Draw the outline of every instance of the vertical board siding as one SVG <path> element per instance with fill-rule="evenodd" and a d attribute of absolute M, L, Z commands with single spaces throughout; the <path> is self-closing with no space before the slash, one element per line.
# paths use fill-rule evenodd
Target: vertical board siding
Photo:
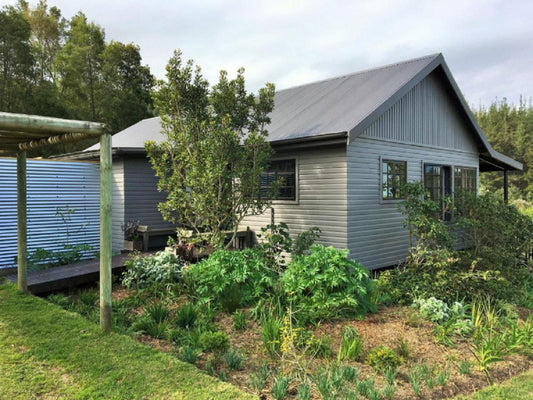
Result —
<path fill-rule="evenodd" d="M 31 160 L 27 161 L 27 211 L 28 233 L 28 254 L 32 254 L 38 248 L 57 251 L 63 249 L 64 244 L 89 244 L 97 252 L 99 248 L 99 168 L 98 163 Z M 17 253 L 17 210 L 16 159 L 0 158 L 0 219 L 2 227 L 0 231 L 0 268 L 15 266 L 14 259 Z M 57 212 L 69 208 L 76 210 L 68 216 L 69 220 L 66 224 Z"/>
<path fill-rule="evenodd" d="M 347 248 L 346 225 L 347 218 L 346 183 L 346 146 L 316 150 L 304 150 L 296 152 L 280 152 L 275 155 L 275 159 L 296 158 L 297 162 L 298 188 L 298 199 L 297 203 L 285 202 L 273 202 L 276 223 L 285 222 L 289 227 L 290 232 L 293 237 L 299 233 L 317 225 L 322 231 L 319 242 L 325 245 L 330 245 L 340 248 Z M 261 228 L 270 224 L 271 213 L 269 208 L 263 215 L 247 217 L 241 224 L 240 229 L 244 229 L 248 227 L 257 234 L 261 232 Z"/>
<path fill-rule="evenodd" d="M 478 151 L 471 129 L 466 125 L 457 105 L 451 99 L 437 73 L 433 72 L 412 89 L 363 132 L 362 137 L 377 138 L 386 140 L 474 152 Z"/>
<path fill-rule="evenodd" d="M 159 203 L 166 200 L 168 194 L 158 191 L 157 186 L 158 179 L 147 158 L 124 158 L 124 164 L 125 184 L 124 188 L 125 192 L 124 220 L 138 220 L 141 225 L 147 225 L 154 229 L 159 228 L 173 228 L 175 225 L 164 220 L 158 208 Z"/>
<path fill-rule="evenodd" d="M 456 105 L 451 101 L 437 75 L 433 73 L 416 86 L 381 116 L 348 146 L 347 154 L 348 184 L 348 246 L 351 256 L 365 265 L 369 270 L 392 265 L 404 260 L 408 250 L 407 230 L 404 226 L 404 217 L 398 210 L 399 201 L 381 201 L 380 158 L 407 161 L 407 181 L 420 181 L 423 177 L 423 163 L 428 163 L 479 168 L 479 154 L 471 130 L 465 122 Z"/>

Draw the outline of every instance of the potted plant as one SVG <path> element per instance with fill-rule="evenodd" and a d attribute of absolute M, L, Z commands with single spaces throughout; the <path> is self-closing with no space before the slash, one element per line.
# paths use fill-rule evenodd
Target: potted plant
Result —
<path fill-rule="evenodd" d="M 129 220 L 121 224 L 121 228 L 124 233 L 124 250 L 131 251 L 142 251 L 143 247 L 143 243 L 141 238 L 138 232 L 139 224 L 140 221 L 136 220 Z"/>

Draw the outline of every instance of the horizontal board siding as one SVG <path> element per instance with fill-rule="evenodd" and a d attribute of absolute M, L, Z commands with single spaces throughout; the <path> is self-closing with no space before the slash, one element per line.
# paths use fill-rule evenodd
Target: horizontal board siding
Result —
<path fill-rule="evenodd" d="M 477 152 L 477 147 L 470 128 L 465 122 L 465 118 L 458 105 L 451 101 L 447 90 L 440 77 L 439 72 L 435 71 L 419 83 L 405 95 L 368 128 L 363 132 L 362 136 L 421 145 Z"/>
<path fill-rule="evenodd" d="M 296 152 L 281 152 L 276 154 L 275 158 L 296 158 L 298 171 L 298 203 L 289 203 L 273 202 L 276 223 L 285 222 L 289 227 L 292 237 L 314 226 L 318 226 L 322 232 L 319 242 L 325 245 L 330 245 L 340 248 L 347 248 L 346 232 L 347 210 L 346 192 L 347 188 L 346 175 L 346 148 L 344 146 L 319 150 L 304 150 Z M 256 234 L 261 232 L 261 228 L 271 223 L 271 213 L 269 208 L 264 214 L 257 216 L 249 216 L 243 221 L 240 228 L 245 229 L 249 226 Z"/>
<path fill-rule="evenodd" d="M 374 269 L 391 265 L 403 260 L 407 254 L 408 246 L 407 232 L 404 226 L 404 217 L 398 210 L 398 202 L 381 202 L 380 156 L 384 158 L 407 161 L 407 177 L 409 181 L 421 181 L 423 174 L 422 168 L 423 163 L 432 163 L 470 167 L 478 168 L 478 154 L 453 151 L 415 145 L 401 144 L 379 140 L 359 137 L 348 146 L 347 156 L 348 184 L 348 246 L 352 257 L 370 269 Z"/>
<path fill-rule="evenodd" d="M 99 198 L 100 194 L 99 177 L 99 165 L 95 163 L 36 160 L 27 160 L 27 215 L 28 253 L 32 254 L 38 248 L 55 251 L 62 250 L 64 245 L 88 244 L 97 252 L 99 248 Z M 0 160 L 0 220 L 2 227 L 0 231 L 0 268 L 15 266 L 14 259 L 17 253 L 17 194 L 16 159 L 5 158 Z M 74 209 L 74 213 L 66 214 L 67 209 Z M 63 212 L 65 216 L 64 222 L 58 212 Z"/>
<path fill-rule="evenodd" d="M 114 253 L 119 253 L 124 247 L 124 235 L 122 231 L 121 225 L 124 221 L 124 164 L 123 159 L 113 159 L 112 172 L 112 248 Z"/>
<path fill-rule="evenodd" d="M 158 204 L 166 199 L 166 193 L 157 191 L 157 178 L 147 158 L 128 158 L 124 160 L 125 176 L 125 220 L 139 220 L 141 225 L 148 225 L 152 228 L 164 228 L 173 227 L 174 225 L 164 220 L 158 209 Z"/>

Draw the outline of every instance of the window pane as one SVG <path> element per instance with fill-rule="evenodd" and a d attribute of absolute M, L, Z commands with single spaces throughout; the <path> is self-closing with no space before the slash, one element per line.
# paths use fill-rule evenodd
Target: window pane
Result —
<path fill-rule="evenodd" d="M 260 196 L 264 198 L 268 196 L 274 182 L 280 178 L 282 182 L 277 199 L 292 200 L 296 199 L 295 195 L 296 191 L 295 166 L 297 162 L 293 159 L 289 160 L 275 160 L 271 161 L 268 171 L 264 172 L 261 177 L 261 183 Z"/>
<path fill-rule="evenodd" d="M 382 199 L 387 200 L 399 199 L 403 198 L 401 188 L 407 182 L 406 169 L 406 161 L 394 161 L 384 160 L 382 163 L 382 176 L 381 180 L 382 188 Z"/>

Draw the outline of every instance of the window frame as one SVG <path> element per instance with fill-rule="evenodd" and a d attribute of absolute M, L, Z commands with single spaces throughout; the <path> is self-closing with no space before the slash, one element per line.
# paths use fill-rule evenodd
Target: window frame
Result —
<path fill-rule="evenodd" d="M 406 160 L 391 158 L 380 156 L 379 161 L 379 197 L 380 203 L 385 204 L 392 204 L 400 202 L 406 199 L 405 194 L 401 197 L 397 198 L 383 198 L 383 176 L 386 172 L 383 168 L 383 163 L 389 163 L 404 164 L 405 168 L 404 173 L 404 180 L 403 184 L 406 184 L 408 181 L 408 161 Z M 388 172 L 387 175 L 387 188 L 389 187 L 388 184 Z"/>
<path fill-rule="evenodd" d="M 287 161 L 294 161 L 294 199 L 278 199 L 274 198 L 269 200 L 271 201 L 273 205 L 278 204 L 299 204 L 299 160 L 297 156 L 291 156 L 289 157 L 276 157 L 270 159 L 270 163 L 274 162 Z M 271 172 L 268 168 L 265 172 Z"/>

